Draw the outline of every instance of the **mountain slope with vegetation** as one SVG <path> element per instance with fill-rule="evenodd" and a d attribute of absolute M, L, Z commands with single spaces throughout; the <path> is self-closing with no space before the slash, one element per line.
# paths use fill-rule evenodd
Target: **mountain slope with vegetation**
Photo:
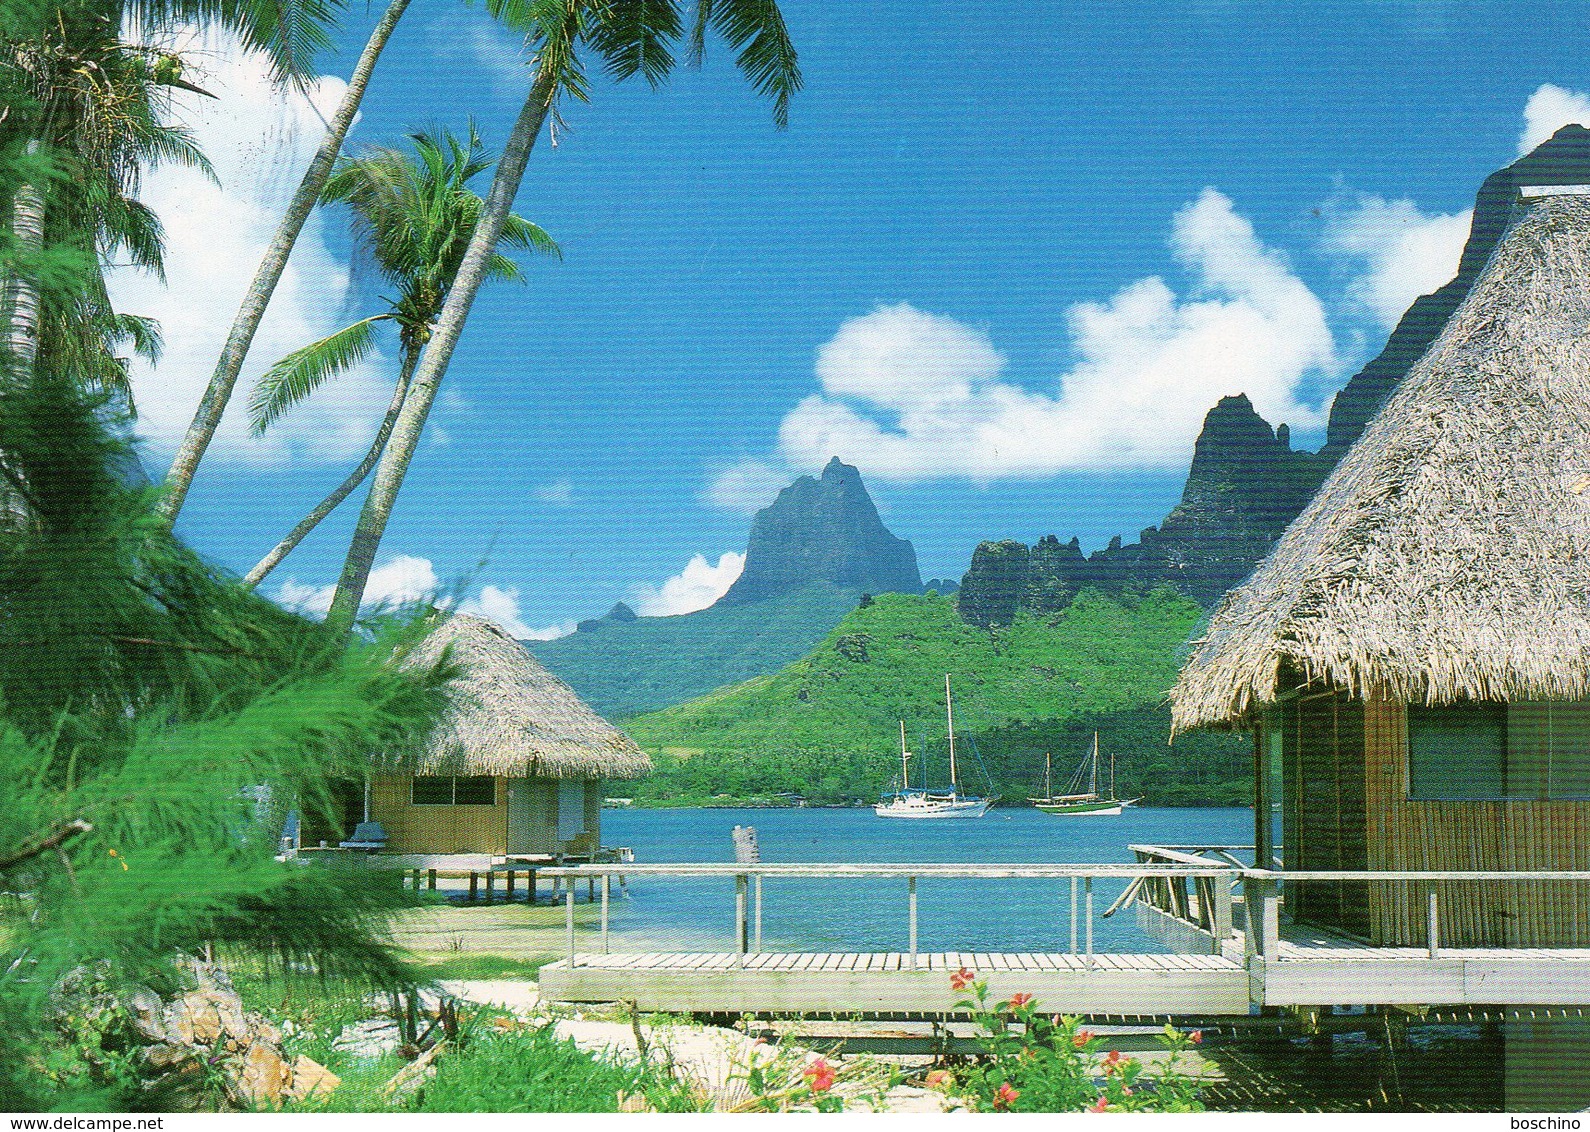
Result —
<path fill-rule="evenodd" d="M 567 683 L 600 714 L 616 719 L 687 701 L 711 691 L 777 669 L 805 655 L 858 603 L 860 592 L 826 583 L 813 583 L 802 588 L 745 605 L 718 605 L 684 615 L 625 619 L 608 616 L 589 624 L 585 630 L 550 642 L 524 642 L 538 660 Z"/>
<path fill-rule="evenodd" d="M 924 772 L 937 784 L 947 775 L 944 675 L 953 677 L 959 754 L 965 758 L 963 784 L 980 787 L 979 755 L 998 794 L 1016 802 L 1041 787 L 1045 750 L 1054 752 L 1057 776 L 1066 777 L 1097 729 L 1103 749 L 1117 753 L 1121 787 L 1163 804 L 1243 804 L 1246 800 L 1246 745 L 1221 734 L 1184 736 L 1168 749 L 1169 713 L 1162 701 L 1202 613 L 1197 603 L 1165 589 L 1137 599 L 1111 598 L 1090 590 L 1080 594 L 1060 613 L 1040 617 L 1021 611 L 1009 625 L 990 629 L 965 623 L 950 598 L 933 595 L 884 595 L 848 614 L 807 656 L 775 673 L 630 720 L 625 727 L 655 759 L 657 772 L 636 786 L 639 799 L 683 804 L 727 798 L 746 800 L 792 792 L 823 803 L 871 799 L 898 773 L 898 721 L 904 720 L 913 752 L 913 779 Z"/>

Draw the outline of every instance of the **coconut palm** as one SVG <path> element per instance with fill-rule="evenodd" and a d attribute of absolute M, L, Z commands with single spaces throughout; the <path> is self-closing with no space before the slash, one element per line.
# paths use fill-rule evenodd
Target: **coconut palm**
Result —
<path fill-rule="evenodd" d="M 203 456 L 220 423 L 265 310 L 285 268 L 290 253 L 326 183 L 356 115 L 378 59 L 411 0 L 391 0 L 360 55 L 338 107 L 328 124 L 320 145 L 288 205 L 243 300 L 201 401 L 168 474 L 159 512 L 168 524 L 175 522 Z"/>
<path fill-rule="evenodd" d="M 329 45 L 330 0 L 56 0 L 50 3 L 8 3 L 0 33 L 0 69 L 8 75 L 6 113 L 0 115 L 0 147 L 19 151 L 34 162 L 35 175 L 9 187 L 0 205 L 9 215 L 10 268 L 4 281 L 4 344 L 13 372 L 30 373 L 50 338 L 75 347 L 96 381 L 126 384 L 113 350 L 120 340 L 147 347 L 148 326 L 129 334 L 127 321 L 112 312 L 99 282 L 53 312 L 46 308 L 37 273 L 50 267 L 41 257 L 46 246 L 98 263 L 121 251 L 134 264 L 159 271 L 161 234 L 157 218 L 134 199 L 141 171 L 162 160 L 204 165 L 186 133 L 168 122 L 174 91 L 204 92 L 183 78 L 181 58 L 157 45 L 168 32 L 192 26 L 224 28 L 237 34 L 246 46 L 266 52 L 280 81 L 302 81 L 310 75 L 313 56 Z M 65 319 L 51 330 L 52 314 Z"/>
<path fill-rule="evenodd" d="M 523 33 L 532 53 L 530 89 L 500 159 L 491 190 L 429 344 L 424 351 L 375 472 L 327 618 L 330 625 L 351 632 L 382 535 L 471 306 L 490 269 L 495 243 L 503 232 L 532 148 L 549 114 L 555 118 L 563 96 L 586 102 L 591 91 L 580 52 L 593 51 L 610 77 L 620 81 L 640 75 L 655 87 L 672 72 L 676 44 L 685 37 L 690 61 L 700 61 L 707 29 L 715 30 L 737 53 L 736 65 L 758 93 L 772 97 L 776 125 L 786 125 L 789 101 L 802 84 L 796 53 L 775 0 L 697 0 L 688 34 L 678 0 L 488 0 L 488 10 Z"/>
<path fill-rule="evenodd" d="M 454 278 L 484 203 L 468 186 L 470 181 L 493 165 L 472 125 L 464 142 L 447 132 L 411 134 L 413 154 L 377 147 L 339 163 L 323 190 L 323 200 L 349 205 L 355 235 L 395 294 L 387 311 L 370 316 L 292 353 L 265 372 L 252 393 L 250 412 L 255 435 L 261 434 L 292 406 L 312 394 L 325 381 L 366 359 L 375 346 L 382 323 L 396 327 L 401 360 L 391 403 L 366 455 L 354 471 L 247 574 L 245 584 L 256 585 L 367 477 L 379 457 L 406 396 L 410 379 Z M 502 241 L 512 247 L 560 255 L 557 245 L 540 227 L 514 214 L 504 224 Z M 491 277 L 523 281 L 517 265 L 505 256 L 494 252 L 487 269 Z"/>

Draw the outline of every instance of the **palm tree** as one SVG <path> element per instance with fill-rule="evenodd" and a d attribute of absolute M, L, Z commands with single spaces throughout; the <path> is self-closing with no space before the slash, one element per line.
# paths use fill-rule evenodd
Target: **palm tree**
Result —
<path fill-rule="evenodd" d="M 286 410 L 310 395 L 325 381 L 365 359 L 375 345 L 379 323 L 395 325 L 402 357 L 390 406 L 364 459 L 353 472 L 248 573 L 244 583 L 254 587 L 363 481 L 378 460 L 405 398 L 413 372 L 456 273 L 484 203 L 467 184 L 492 166 L 472 125 L 466 142 L 444 131 L 438 138 L 422 132 L 411 135 L 414 156 L 389 148 L 371 148 L 359 157 L 341 161 L 322 192 L 323 201 L 346 203 L 352 211 L 355 234 L 383 277 L 397 290 L 388 310 L 366 318 L 294 352 L 265 372 L 252 394 L 250 412 L 255 435 L 263 433 Z M 560 255 L 559 249 L 542 228 L 516 215 L 507 217 L 501 239 L 512 247 Z M 516 264 L 495 252 L 487 267 L 491 277 L 523 281 Z"/>
<path fill-rule="evenodd" d="M 134 199 L 141 171 L 163 160 L 206 166 L 185 131 L 168 123 L 174 90 L 205 93 L 182 78 L 182 59 L 156 45 L 164 34 L 180 26 L 222 27 L 237 33 L 247 46 L 267 52 L 279 81 L 302 81 L 310 75 L 313 56 L 329 45 L 329 0 L 56 0 L 6 6 L 0 60 L 11 96 L 0 119 L 0 146 L 19 151 L 32 161 L 35 175 L 9 187 L 0 207 L 10 213 L 7 236 L 14 253 L 4 281 L 4 345 L 13 373 L 30 374 L 51 338 L 72 347 L 73 361 L 88 363 L 91 380 L 125 387 L 125 374 L 113 353 L 116 343 L 128 340 L 148 354 L 152 327 L 112 313 L 97 271 L 86 291 L 50 310 L 38 274 L 50 267 L 45 247 L 97 264 L 121 250 L 135 264 L 159 271 L 161 234 L 157 218 Z M 140 42 L 125 42 L 123 29 L 132 29 Z"/>
<path fill-rule="evenodd" d="M 159 512 L 168 524 L 175 522 L 203 456 L 213 438 L 229 401 L 248 351 L 296 241 L 324 187 L 353 122 L 377 61 L 411 0 L 391 0 L 357 60 L 345 92 L 316 153 L 286 209 L 236 315 L 217 365 L 168 474 Z"/>
<path fill-rule="evenodd" d="M 655 87 L 669 75 L 675 63 L 673 47 L 685 32 L 678 0 L 487 0 L 490 11 L 523 33 L 532 52 L 533 82 L 498 164 L 491 190 L 429 344 L 417 366 L 360 515 L 326 621 L 336 629 L 351 631 L 391 511 L 474 299 L 489 272 L 494 247 L 504 228 L 534 143 L 562 96 L 588 101 L 589 86 L 580 53 L 582 46 L 596 53 L 609 75 L 619 82 L 639 74 Z M 688 39 L 690 61 L 699 62 L 709 26 L 737 51 L 736 64 L 757 92 L 772 97 L 776 125 L 786 125 L 789 100 L 802 84 L 796 53 L 775 0 L 697 0 Z"/>

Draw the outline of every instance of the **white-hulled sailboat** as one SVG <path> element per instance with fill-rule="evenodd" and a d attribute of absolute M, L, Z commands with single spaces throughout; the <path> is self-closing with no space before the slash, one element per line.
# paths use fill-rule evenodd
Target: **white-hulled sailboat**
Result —
<path fill-rule="evenodd" d="M 1120 800 L 1116 796 L 1114 755 L 1110 761 L 1110 782 L 1108 795 L 1101 797 L 1098 790 L 1099 740 L 1095 731 L 1091 753 L 1083 759 L 1073 776 L 1068 788 L 1072 792 L 1056 796 L 1052 794 L 1052 785 L 1050 781 L 1050 758 L 1046 754 L 1046 770 L 1045 797 L 1028 799 L 1037 808 L 1049 814 L 1083 816 L 1105 816 L 1118 815 L 1141 799 Z M 1089 785 L 1086 792 L 1080 791 L 1084 780 Z"/>
<path fill-rule="evenodd" d="M 964 795 L 959 792 L 957 782 L 953 713 L 949 675 L 945 679 L 949 751 L 950 783 L 948 791 L 936 791 L 925 787 L 911 788 L 908 777 L 908 764 L 911 754 L 906 748 L 904 724 L 901 720 L 901 756 L 902 764 L 901 789 L 885 796 L 874 807 L 876 816 L 892 818 L 938 819 L 981 818 L 996 799 Z"/>

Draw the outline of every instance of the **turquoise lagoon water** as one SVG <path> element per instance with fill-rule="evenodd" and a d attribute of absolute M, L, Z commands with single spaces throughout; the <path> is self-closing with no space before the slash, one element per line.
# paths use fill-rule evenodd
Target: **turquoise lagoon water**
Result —
<path fill-rule="evenodd" d="M 733 862 L 733 826 L 755 826 L 764 862 L 1015 863 L 1131 863 L 1130 844 L 1251 843 L 1253 813 L 1248 809 L 1132 809 L 1113 817 L 1057 817 L 1026 808 L 996 809 L 977 820 L 915 821 L 877 818 L 870 809 L 730 809 L 613 810 L 603 813 L 603 842 L 632 847 L 640 863 Z M 925 951 L 1065 951 L 1069 941 L 1069 882 L 1062 880 L 925 879 L 919 881 L 919 947 Z M 763 942 L 765 950 L 904 950 L 908 942 L 905 880 L 772 878 L 764 881 Z M 634 877 L 627 898 L 614 904 L 613 930 L 630 939 L 651 941 L 658 949 L 727 948 L 733 939 L 734 885 L 730 879 Z M 1094 939 L 1097 950 L 1160 951 L 1138 928 L 1128 910 L 1110 918 L 1094 917 Z M 1128 882 L 1095 880 L 1095 910 L 1102 914 Z"/>

